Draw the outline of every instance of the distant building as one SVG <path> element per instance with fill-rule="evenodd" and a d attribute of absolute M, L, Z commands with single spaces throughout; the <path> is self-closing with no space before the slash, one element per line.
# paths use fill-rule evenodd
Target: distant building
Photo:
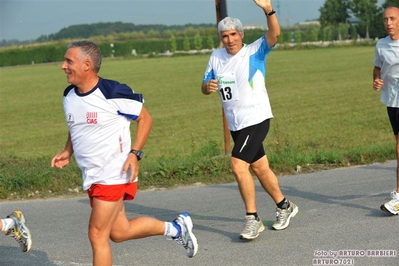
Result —
<path fill-rule="evenodd" d="M 243 28 L 244 30 L 259 29 L 263 29 L 261 30 L 265 29 L 262 25 L 256 24 L 245 24 L 244 26 L 243 24 Z"/>
<path fill-rule="evenodd" d="M 301 22 L 298 23 L 298 25 L 315 25 L 320 26 L 320 22 L 316 19 L 312 20 L 308 20 Z"/>

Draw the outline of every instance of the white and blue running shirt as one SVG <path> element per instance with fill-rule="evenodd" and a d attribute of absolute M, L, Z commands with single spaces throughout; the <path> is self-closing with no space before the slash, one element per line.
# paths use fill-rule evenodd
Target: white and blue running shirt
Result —
<path fill-rule="evenodd" d="M 268 44 L 264 35 L 254 42 L 248 45 L 244 44 L 243 48 L 235 55 L 228 54 L 225 48 L 217 49 L 212 53 L 205 71 L 203 82 L 207 82 L 213 79 L 218 79 L 218 92 L 222 103 L 230 131 L 237 131 L 252 125 L 258 124 L 265 120 L 273 117 L 269 99 L 265 86 L 266 68 L 265 62 L 267 56 L 272 49 Z"/>
<path fill-rule="evenodd" d="M 82 172 L 83 184 L 83 190 L 89 189 L 92 184 L 121 184 L 128 183 L 130 172 L 123 174 L 122 169 L 131 149 L 130 120 L 136 120 L 140 114 L 144 101 L 141 94 L 135 94 L 129 86 L 114 81 L 100 78 L 98 84 L 90 91 L 84 94 L 80 94 L 75 86 L 71 85 L 66 88 L 64 92 L 63 104 L 67 123 L 71 137 L 75 158 L 78 165 Z"/>
<path fill-rule="evenodd" d="M 392 107 L 399 108 L 399 40 L 392 40 L 390 36 L 381 39 L 377 42 L 375 50 L 374 66 L 381 68 L 381 79 L 385 82 L 381 90 L 380 99 L 387 107 Z"/>

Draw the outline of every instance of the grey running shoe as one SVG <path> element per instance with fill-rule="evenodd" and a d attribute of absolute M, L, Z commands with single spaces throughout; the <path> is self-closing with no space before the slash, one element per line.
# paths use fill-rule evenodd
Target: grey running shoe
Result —
<path fill-rule="evenodd" d="M 382 205 L 381 205 L 380 209 L 386 212 L 390 213 L 394 215 L 398 215 L 399 213 L 399 193 L 396 192 L 396 191 L 392 191 L 390 195 L 392 199 L 388 202 Z"/>
<path fill-rule="evenodd" d="M 261 221 L 260 217 L 258 217 L 258 221 L 253 215 L 246 215 L 246 221 L 244 229 L 240 235 L 240 239 L 244 239 L 249 240 L 255 239 L 259 234 L 260 232 L 264 231 L 265 228 L 262 221 Z"/>
<path fill-rule="evenodd" d="M 189 215 L 185 212 L 184 212 L 178 216 L 173 222 L 174 222 L 180 226 L 181 230 L 181 232 L 179 236 L 171 239 L 176 240 L 179 244 L 184 245 L 182 246 L 186 249 L 186 253 L 189 258 L 190 258 L 194 257 L 198 251 L 198 245 L 197 240 L 195 236 L 192 231 L 193 225 L 192 221 Z"/>
<path fill-rule="evenodd" d="M 273 229 L 277 230 L 281 230 L 286 228 L 289 226 L 290 220 L 293 217 L 298 213 L 298 208 L 293 202 L 289 201 L 289 207 L 288 209 L 284 209 L 276 208 L 276 221 L 272 226 Z"/>
<path fill-rule="evenodd" d="M 29 252 L 29 249 L 30 251 L 32 245 L 32 241 L 30 232 L 28 228 L 25 224 L 25 220 L 24 216 L 21 211 L 16 210 L 14 212 L 7 216 L 7 218 L 12 218 L 15 222 L 15 223 L 14 227 L 5 232 L 5 235 L 8 235 L 14 238 L 19 244 L 23 252 Z"/>

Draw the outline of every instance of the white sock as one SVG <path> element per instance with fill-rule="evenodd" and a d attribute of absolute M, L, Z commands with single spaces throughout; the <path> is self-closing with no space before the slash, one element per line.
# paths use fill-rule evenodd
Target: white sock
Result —
<path fill-rule="evenodd" d="M 1 219 L 3 226 L 2 230 L 0 231 L 6 231 L 13 227 L 15 225 L 15 221 L 14 220 L 10 218 L 5 218 L 7 219 Z"/>
<path fill-rule="evenodd" d="M 165 222 L 165 230 L 164 234 L 165 236 L 176 237 L 180 234 L 180 230 L 177 228 L 173 222 Z"/>

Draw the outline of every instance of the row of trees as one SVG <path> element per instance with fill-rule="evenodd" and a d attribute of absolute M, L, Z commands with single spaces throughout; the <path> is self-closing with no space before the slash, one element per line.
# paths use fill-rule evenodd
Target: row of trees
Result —
<path fill-rule="evenodd" d="M 61 29 L 58 33 L 47 35 L 42 35 L 35 40 L 22 42 L 15 40 L 3 40 L 0 42 L 0 46 L 6 46 L 26 44 L 37 43 L 45 43 L 70 39 L 86 39 L 95 37 L 104 41 L 112 42 L 133 40 L 156 39 L 167 39 L 172 36 L 181 37 L 193 37 L 198 34 L 203 36 L 212 35 L 218 35 L 214 24 L 189 24 L 176 26 L 156 25 L 136 25 L 132 23 L 112 22 L 107 23 L 98 23 L 74 25 Z"/>
<path fill-rule="evenodd" d="M 22 46 L 18 45 L 8 46 L 8 49 L 49 44 L 60 43 L 58 42 L 68 43 L 75 39 L 89 38 L 97 43 L 104 43 L 133 42 L 139 43 L 143 41 L 171 41 L 169 46 L 166 50 L 174 51 L 176 49 L 180 50 L 174 43 L 174 39 L 185 39 L 185 49 L 197 49 L 201 46 L 205 49 L 212 49 L 219 46 L 219 37 L 215 27 L 191 27 L 180 30 L 167 30 L 163 32 L 155 30 L 148 30 L 146 33 L 142 31 L 136 32 L 129 32 L 113 33 L 109 35 L 85 36 L 73 35 L 74 37 L 60 39 L 56 41 L 43 40 L 42 42 L 37 42 Z M 287 27 L 283 27 L 281 35 L 278 43 L 328 41 L 337 40 L 341 40 L 357 38 L 359 32 L 356 24 L 342 23 L 336 26 L 327 25 L 321 28 L 319 24 L 305 25 L 299 25 Z M 245 42 L 248 43 L 265 33 L 265 28 L 258 28 L 256 29 L 249 29 L 245 30 Z M 387 34 L 383 28 L 381 34 Z M 157 53 L 160 51 L 152 51 Z M 194 45 L 189 44 L 194 42 Z M 111 23 L 109 26 L 112 27 Z"/>
<path fill-rule="evenodd" d="M 197 51 L 210 50 L 218 47 L 220 42 L 218 36 L 212 35 L 203 36 L 198 34 L 193 37 L 177 37 L 173 35 L 168 39 L 149 39 L 121 41 L 114 42 L 105 40 L 100 37 L 89 38 L 98 44 L 104 57 L 128 57 L 140 55 L 141 56 L 156 56 L 159 54 L 164 54 L 168 51 L 174 53 L 187 51 L 193 52 Z M 72 40 L 62 40 L 55 42 L 50 42 L 42 44 L 29 45 L 21 47 L 11 47 L 0 49 L 0 67 L 54 62 L 58 62 L 62 61 L 67 46 Z M 343 25 L 339 28 L 335 28 L 327 27 L 323 28 L 317 27 L 309 27 L 305 30 L 299 28 L 287 30 L 283 32 L 279 39 L 279 43 L 284 50 L 292 45 L 284 45 L 293 42 L 299 44 L 306 42 L 317 42 L 324 41 L 328 42 L 336 39 L 338 35 L 347 36 L 349 29 Z M 259 38 L 264 32 L 264 30 L 247 30 L 245 36 L 245 41 L 249 43 Z M 351 32 L 355 32 L 354 28 Z"/>
<path fill-rule="evenodd" d="M 77 39 L 98 37 L 109 42 L 150 39 L 168 39 L 174 36 L 177 38 L 201 36 L 217 36 L 216 28 L 214 24 L 192 24 L 168 26 L 156 24 L 154 25 L 137 25 L 132 23 L 112 22 L 101 23 L 74 25 L 61 29 L 58 33 L 47 35 L 43 35 L 35 40 L 31 41 L 20 42 L 16 40 L 1 40 L 0 46 L 4 46 L 17 45 L 31 43 L 43 43 L 68 39 Z M 399 6 L 399 0 L 385 0 L 381 7 L 377 6 L 378 0 L 326 0 L 323 6 L 319 9 L 320 15 L 319 20 L 321 29 L 316 29 L 320 32 L 333 31 L 341 31 L 340 29 L 345 28 L 352 29 L 355 25 L 356 33 L 362 38 L 380 38 L 385 36 L 386 32 L 383 26 L 382 19 L 382 14 L 384 9 L 389 6 Z M 297 32 L 298 28 L 304 32 L 310 30 L 314 31 L 314 26 L 298 26 L 283 28 L 283 32 L 291 31 L 292 33 Z M 338 39 L 345 39 L 345 36 L 338 35 Z M 319 33 L 318 40 L 323 40 L 322 36 Z M 353 24 L 353 18 L 357 18 L 357 22 Z M 355 36 L 351 31 L 348 36 Z"/>

